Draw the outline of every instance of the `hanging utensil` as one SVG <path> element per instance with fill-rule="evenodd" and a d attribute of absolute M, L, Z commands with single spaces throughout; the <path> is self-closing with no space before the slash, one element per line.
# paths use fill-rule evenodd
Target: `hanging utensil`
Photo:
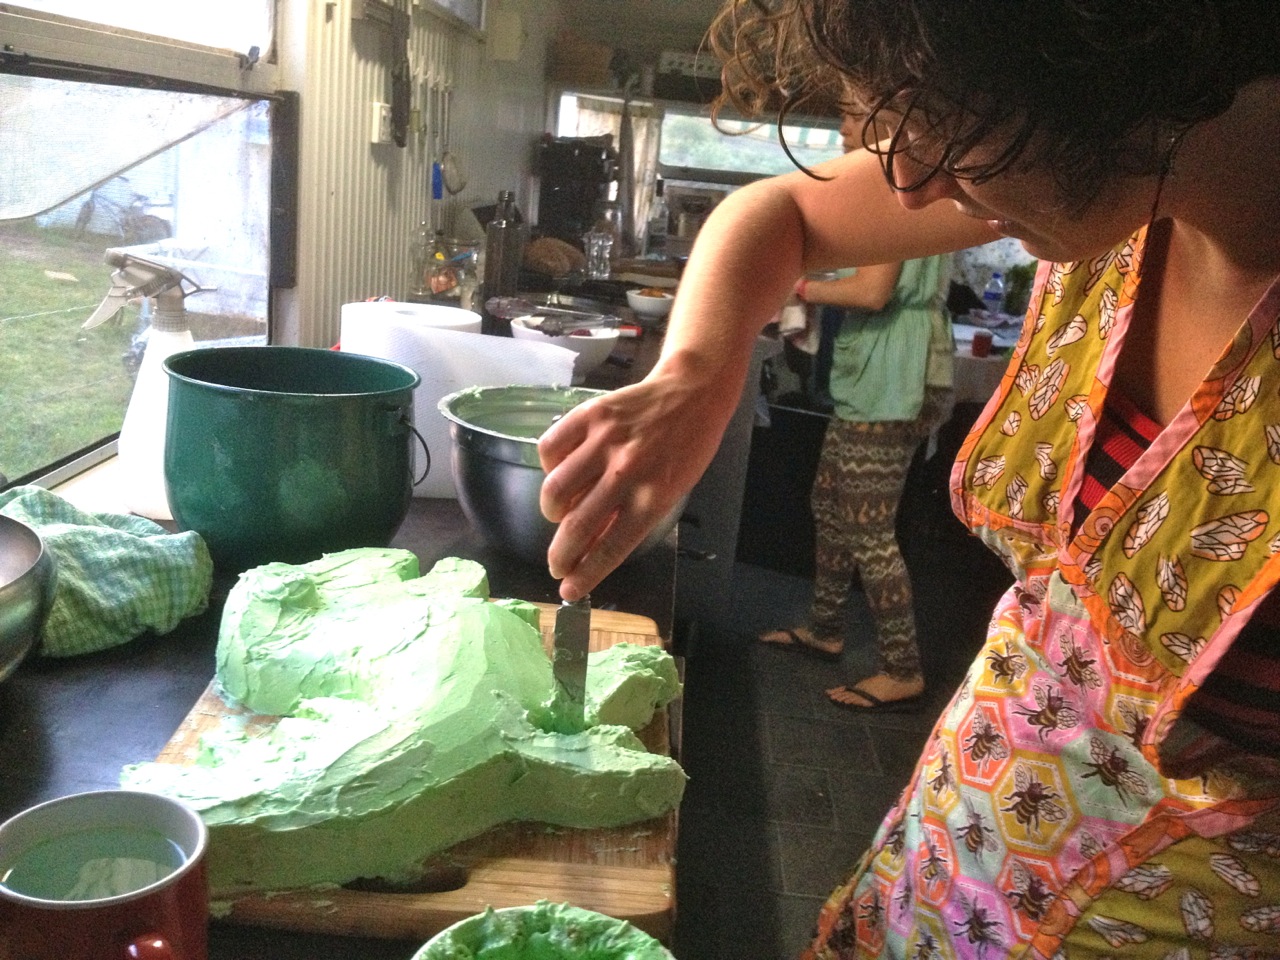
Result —
<path fill-rule="evenodd" d="M 402 6 L 397 5 L 392 12 L 392 41 L 395 54 L 395 62 L 391 71 L 391 122 L 393 142 L 400 147 L 407 146 L 411 117 L 411 83 L 412 79 L 409 46 L 411 21 L 407 0 Z"/>
<path fill-rule="evenodd" d="M 427 92 L 430 163 L 428 188 L 430 192 L 430 221 L 433 234 L 439 232 L 443 226 L 443 212 L 440 208 L 444 196 L 443 173 L 440 162 L 441 145 L 439 92 L 441 83 L 441 62 L 438 37 L 429 36 L 427 58 Z"/>
<path fill-rule="evenodd" d="M 456 154 L 450 150 L 451 124 L 451 106 L 453 94 L 453 84 L 447 81 L 443 96 L 443 118 L 442 118 L 444 142 L 441 165 L 444 185 L 451 195 L 458 195 L 467 186 L 467 179 Z"/>
<path fill-rule="evenodd" d="M 432 112 L 432 153 L 433 157 L 432 172 L 432 200 L 443 200 L 443 174 L 441 161 L 442 145 L 442 135 L 441 131 L 442 119 L 441 114 L 442 96 L 438 72 L 432 84 L 433 105 Z"/>
<path fill-rule="evenodd" d="M 437 152 L 433 150 L 434 158 L 432 163 L 431 176 L 431 195 L 433 201 L 439 201 L 443 200 L 444 190 L 444 176 L 442 163 Z"/>
<path fill-rule="evenodd" d="M 412 94 L 410 112 L 410 131 L 414 134 L 417 143 L 421 145 L 425 137 L 426 130 L 425 123 L 425 90 L 421 62 L 416 53 L 411 56 L 411 74 Z"/>

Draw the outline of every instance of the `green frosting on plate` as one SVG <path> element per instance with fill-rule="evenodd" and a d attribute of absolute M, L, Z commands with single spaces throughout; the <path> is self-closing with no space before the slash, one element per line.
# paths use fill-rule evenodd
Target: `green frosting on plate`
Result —
<path fill-rule="evenodd" d="M 672 956 L 657 940 L 626 922 L 573 906 L 542 901 L 534 906 L 489 910 L 460 922 L 434 937 L 414 956 L 413 960 L 672 960 Z"/>
<path fill-rule="evenodd" d="M 210 829 L 209 882 L 216 896 L 377 878 L 392 883 L 414 881 L 428 857 L 507 820 L 538 820 L 569 827 L 613 827 L 657 816 L 677 806 L 686 778 L 674 759 L 648 752 L 634 733 L 681 690 L 672 658 L 659 646 L 619 645 L 589 657 L 585 731 L 559 734 L 548 712 L 554 684 L 534 605 L 516 600 L 488 602 L 485 570 L 472 562 L 450 558 L 420 577 L 414 554 L 394 549 L 357 549 L 302 565 L 269 564 L 244 573 L 226 600 L 217 653 L 217 679 L 225 699 L 277 720 L 265 725 L 251 717 L 229 717 L 202 739 L 194 765 L 147 763 L 125 768 L 122 784 L 178 797 L 199 810 Z"/>

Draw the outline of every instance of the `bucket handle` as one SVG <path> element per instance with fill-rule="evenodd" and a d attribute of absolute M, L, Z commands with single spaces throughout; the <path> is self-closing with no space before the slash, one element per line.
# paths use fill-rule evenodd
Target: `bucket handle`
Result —
<path fill-rule="evenodd" d="M 417 429 L 407 415 L 402 414 L 400 420 L 401 423 L 409 429 L 418 440 L 425 456 L 425 467 L 421 476 L 413 481 L 412 485 L 416 487 L 424 481 L 430 473 L 431 465 L 431 455 L 425 439 Z"/>

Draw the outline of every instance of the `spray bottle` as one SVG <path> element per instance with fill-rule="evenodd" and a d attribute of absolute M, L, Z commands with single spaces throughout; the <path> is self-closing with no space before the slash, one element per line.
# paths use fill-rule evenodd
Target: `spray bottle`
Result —
<path fill-rule="evenodd" d="M 90 329 L 116 316 L 129 300 L 154 297 L 155 306 L 144 354 L 121 428 L 117 450 L 122 477 L 121 490 L 127 507 L 135 514 L 158 520 L 172 519 L 165 488 L 164 451 L 168 406 L 168 377 L 161 364 L 168 356 L 192 347 L 194 341 L 186 318 L 185 297 L 202 289 L 176 268 L 115 248 L 106 250 L 106 263 L 117 268 L 112 275 L 112 285 L 105 299 L 83 326 Z M 183 282 L 192 286 L 184 290 Z"/>

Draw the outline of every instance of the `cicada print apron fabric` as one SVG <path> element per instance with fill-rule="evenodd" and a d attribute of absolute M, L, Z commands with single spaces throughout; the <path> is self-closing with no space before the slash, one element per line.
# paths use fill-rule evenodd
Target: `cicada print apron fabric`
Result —
<path fill-rule="evenodd" d="M 953 506 L 974 532 L 1003 556 L 1017 579 L 994 612 L 986 645 L 932 733 L 910 784 L 853 876 L 823 907 L 811 957 L 993 958 L 1122 956 L 1140 958 L 1280 957 L 1280 821 L 1276 821 L 1277 772 L 1272 762 L 1218 740 L 1180 715 L 1280 571 L 1280 286 L 1272 285 L 1186 407 L 1092 512 L 1073 528 L 1072 504 L 1139 286 L 1145 230 L 1096 261 L 1041 266 L 1026 326 L 1003 382 L 966 441 L 953 471 Z"/>

